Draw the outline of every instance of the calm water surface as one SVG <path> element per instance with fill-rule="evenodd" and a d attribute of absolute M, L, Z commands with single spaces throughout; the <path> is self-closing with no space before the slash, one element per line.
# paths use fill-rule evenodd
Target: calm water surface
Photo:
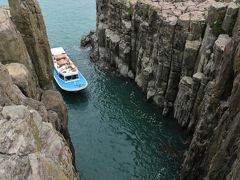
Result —
<path fill-rule="evenodd" d="M 187 135 L 179 128 L 174 120 L 163 118 L 157 109 L 151 104 L 144 101 L 144 96 L 134 83 L 126 79 L 117 77 L 111 73 L 103 72 L 91 63 L 89 59 L 89 49 L 79 49 L 80 37 L 85 34 L 90 30 L 95 28 L 96 19 L 95 4 L 95 0 L 39 0 L 44 16 L 50 42 L 52 47 L 63 46 L 80 70 L 85 76 L 89 82 L 89 88 L 79 93 L 72 94 L 63 92 L 58 89 L 62 94 L 67 104 L 69 112 L 69 128 L 72 140 L 75 148 L 77 168 L 83 180 L 153 180 L 157 179 L 166 180 L 178 179 L 178 174 L 184 149 L 183 143 Z M 0 0 L 1 4 L 5 3 L 5 0 Z"/>

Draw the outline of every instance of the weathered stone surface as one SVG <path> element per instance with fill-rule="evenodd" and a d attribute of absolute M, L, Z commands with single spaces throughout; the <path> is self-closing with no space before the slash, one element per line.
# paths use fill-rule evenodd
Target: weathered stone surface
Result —
<path fill-rule="evenodd" d="M 52 79 L 53 63 L 51 58 L 51 54 L 48 40 L 45 26 L 39 5 L 37 1 L 33 0 L 20 0 L 22 1 L 14 0 L 9 0 L 10 11 L 11 13 L 11 17 L 15 25 L 22 35 L 29 54 L 32 60 L 32 63 L 39 80 L 40 88 L 50 88 L 52 83 Z"/>
<path fill-rule="evenodd" d="M 114 1 L 97 1 L 98 18 L 95 42 L 92 57 L 110 64 L 118 70 L 120 74 L 126 77 L 130 75 L 142 89 L 144 92 L 148 92 L 148 98 L 159 99 L 164 101 L 158 104 L 168 112 L 173 106 L 174 101 L 177 95 L 178 87 L 181 77 L 181 72 L 188 73 L 185 75 L 192 75 L 195 71 L 191 69 L 197 61 L 198 48 L 200 47 L 201 36 L 205 29 L 207 8 L 213 3 L 213 1 L 199 2 L 186 1 L 181 3 L 177 2 L 167 2 L 155 3 L 149 0 L 144 1 L 133 1 L 129 2 L 125 1 L 118 2 Z M 147 86 L 149 81 L 155 81 L 152 87 Z M 185 62 L 185 70 L 181 70 L 183 61 Z M 184 55 L 185 43 L 186 47 L 185 56 Z M 190 53 L 194 51 L 195 55 Z"/>
<path fill-rule="evenodd" d="M 221 34 L 215 42 L 213 49 L 214 56 L 213 57 L 213 61 L 215 65 L 215 75 L 216 77 L 219 72 L 220 68 L 223 62 L 223 53 L 225 49 L 225 48 L 228 44 L 229 42 L 230 44 L 231 38 L 230 39 L 229 35 L 223 34 Z"/>
<path fill-rule="evenodd" d="M 238 9 L 238 12 L 237 19 L 236 19 L 234 27 L 232 32 L 232 36 L 234 40 L 238 42 L 240 39 L 240 12 Z"/>
<path fill-rule="evenodd" d="M 48 113 L 46 109 L 46 108 L 42 102 L 26 97 L 25 96 L 22 100 L 21 104 L 23 104 L 23 105 L 35 110 L 39 113 L 44 121 L 48 122 L 50 122 L 46 120 L 48 120 Z"/>
<path fill-rule="evenodd" d="M 44 91 L 41 97 L 41 101 L 45 106 L 47 110 L 49 110 L 53 111 L 57 113 L 59 118 L 61 119 L 62 125 L 61 129 L 67 129 L 68 123 L 67 113 L 67 109 L 64 101 L 62 97 L 58 92 L 51 90 L 46 90 L 48 91 Z"/>
<path fill-rule="evenodd" d="M 21 100 L 21 99 L 16 92 L 11 78 L 8 71 L 5 66 L 0 63 L 0 106 L 10 105 L 13 104 L 11 103 L 20 104 Z"/>
<path fill-rule="evenodd" d="M 0 45 L 0 62 L 3 64 L 14 63 L 14 62 L 23 64 L 30 69 L 30 68 L 34 68 L 32 66 L 31 60 L 28 54 L 25 44 L 21 35 L 16 28 L 14 24 L 11 20 L 8 11 L 4 9 L 0 8 L 0 40 L 1 38 Z"/>
<path fill-rule="evenodd" d="M 0 122 L 1 126 L 0 131 L 0 141 L 1 145 L 0 150 L 0 165 L 1 169 L 0 174 L 0 179 L 20 178 L 25 179 L 31 178 L 38 179 L 54 179 L 58 178 L 69 179 L 76 179 L 78 178 L 73 165 L 73 156 L 66 141 L 62 135 L 54 129 L 53 125 L 49 123 L 49 115 L 44 104 L 36 100 L 24 96 L 18 87 L 14 85 L 6 67 L 0 64 L 0 94 L 1 92 L 0 101 Z M 56 113 L 60 128 L 58 129 L 60 132 L 63 123 Z"/>
<path fill-rule="evenodd" d="M 237 16 L 239 8 L 239 7 L 235 2 L 231 2 L 228 6 L 226 14 L 223 21 L 222 28 L 223 29 L 225 33 L 230 34 L 233 29 Z"/>
<path fill-rule="evenodd" d="M 90 31 L 88 35 L 82 37 L 81 40 L 81 46 L 84 47 L 90 47 L 88 46 L 93 47 L 94 45 L 95 31 Z"/>
<path fill-rule="evenodd" d="M 221 33 L 222 31 L 222 26 L 227 9 L 227 4 L 222 2 L 217 2 L 213 4 L 209 7 L 208 16 L 208 22 L 211 27 L 212 28 L 214 33 L 217 34 Z"/>
<path fill-rule="evenodd" d="M 0 176 L 1 179 L 17 178 L 30 179 L 78 179 L 72 165 L 72 157 L 69 149 L 66 145 L 65 141 L 62 137 L 50 124 L 43 122 L 41 117 L 35 110 L 30 110 L 22 105 L 18 106 L 12 105 L 14 106 L 6 106 L 2 109 L 0 121 L 1 126 L 0 133 L 0 140 L 1 146 L 0 150 L 1 154 L 0 159 L 0 165 L 1 169 Z"/>
<path fill-rule="evenodd" d="M 177 96 L 174 108 L 175 109 L 174 113 L 174 117 L 177 119 L 179 124 L 183 127 L 188 125 L 189 117 L 190 119 L 192 105 L 191 102 L 191 98 L 193 82 L 192 78 L 186 76 L 182 78 L 179 85 L 179 89 L 178 96 Z"/>
<path fill-rule="evenodd" d="M 10 11 L 2 8 L 0 8 L 0 40 L 1 38 L 0 45 L 0 62 L 3 64 L 15 63 L 19 63 L 25 65 L 29 72 L 29 77 L 30 75 L 33 80 L 32 79 L 33 84 L 35 81 L 36 85 L 33 86 L 38 86 L 38 79 L 36 76 L 35 70 L 34 70 L 31 59 L 29 55 L 25 44 L 21 35 L 10 18 L 9 12 Z M 30 94 L 32 98 L 33 97 L 36 97 L 37 93 L 35 92 L 34 94 Z"/>
<path fill-rule="evenodd" d="M 193 133 L 193 137 L 184 161 L 181 175 L 181 179 L 197 180 L 204 179 L 239 179 L 239 140 L 239 97 L 240 91 L 239 86 L 240 58 L 240 15 L 237 3 L 217 2 L 212 0 L 202 1 L 160 1 L 140 0 L 132 1 L 98 0 L 97 5 L 97 29 L 92 52 L 96 62 L 104 62 L 113 66 L 125 76 L 131 72 L 135 81 L 147 95 L 147 99 L 152 100 L 163 110 L 164 115 L 172 110 L 180 125 L 187 128 L 189 132 Z"/>
<path fill-rule="evenodd" d="M 199 41 L 187 41 L 185 45 L 184 53 L 183 58 L 183 62 L 182 69 L 183 67 L 182 74 L 184 76 L 192 76 L 194 71 L 195 64 L 197 59 L 197 55 L 200 47 L 201 42 Z"/>
<path fill-rule="evenodd" d="M 210 58 L 212 51 L 213 46 L 217 38 L 217 37 L 213 32 L 213 31 L 210 26 L 211 25 L 207 25 L 202 42 L 198 55 L 198 57 L 195 66 L 195 72 L 203 72 L 205 68 L 205 67 L 210 60 Z"/>
<path fill-rule="evenodd" d="M 235 43 L 236 47 L 236 51 L 234 57 L 234 62 L 233 60 L 234 66 L 233 64 L 234 68 L 234 72 L 236 73 L 240 72 L 240 43 Z"/>
<path fill-rule="evenodd" d="M 46 109 L 48 112 L 48 122 L 51 122 L 57 129 L 65 138 L 70 148 L 73 153 L 73 163 L 75 162 L 74 149 L 73 145 L 71 141 L 70 135 L 68 129 L 68 119 L 67 108 L 65 103 L 60 93 L 57 92 L 52 90 L 48 90 L 44 91 L 41 97 L 41 102 L 45 105 Z"/>
<path fill-rule="evenodd" d="M 17 85 L 25 95 L 32 98 L 36 98 L 37 99 L 38 94 L 39 94 L 37 86 L 37 82 L 35 80 L 34 82 L 34 77 L 32 75 L 28 70 L 23 64 L 15 63 L 10 63 L 12 64 L 7 64 L 6 67 L 13 81 L 13 83 Z"/>
<path fill-rule="evenodd" d="M 44 103 L 38 101 L 42 92 L 42 88 L 47 88 L 51 87 L 52 63 L 50 52 L 43 20 L 37 1 L 22 1 L 10 0 L 10 8 L 12 17 L 10 18 L 9 8 L 0 8 L 0 104 L 0 141 L 1 145 L 0 150 L 0 179 L 78 179 L 79 177 L 75 171 L 74 162 L 74 150 L 71 143 L 67 128 L 67 111 L 61 95 L 56 96 L 52 93 L 53 96 L 58 98 L 58 102 L 48 110 Z M 11 20 L 14 19 L 14 24 Z"/>

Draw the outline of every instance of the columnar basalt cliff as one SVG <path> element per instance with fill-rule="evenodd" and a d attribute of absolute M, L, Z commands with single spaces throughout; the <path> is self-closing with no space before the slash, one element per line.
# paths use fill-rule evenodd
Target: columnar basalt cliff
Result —
<path fill-rule="evenodd" d="M 25 43 L 35 71 L 38 77 L 39 84 L 41 88 L 47 88 L 51 87 L 52 75 L 53 63 L 50 61 L 51 55 L 47 35 L 46 30 L 40 8 L 38 2 L 34 0 L 23 0 L 19 1 L 13 0 L 9 0 L 10 10 L 11 14 L 11 18 L 16 26 L 18 30 L 21 34 Z"/>
<path fill-rule="evenodd" d="M 68 120 L 66 106 L 61 95 L 51 89 L 52 85 L 52 63 L 50 50 L 44 23 L 38 3 L 34 0 L 9 0 L 10 7 L 0 7 L 0 104 L 0 141 L 1 145 L 0 150 L 0 179 L 78 179 L 74 165 L 74 154 L 67 126 Z"/>
<path fill-rule="evenodd" d="M 180 125 L 194 134 L 183 163 L 181 179 L 240 179 L 240 142 L 240 76 L 239 72 L 240 68 L 240 20 L 239 5 L 234 2 L 216 2 L 212 0 L 198 1 L 182 1 L 120 0 L 97 0 L 97 26 L 96 33 L 87 38 L 93 47 L 92 58 L 100 64 L 107 64 L 116 68 L 123 76 L 132 78 L 147 95 L 147 99 L 152 100 L 163 110 L 163 115 L 172 112 Z"/>

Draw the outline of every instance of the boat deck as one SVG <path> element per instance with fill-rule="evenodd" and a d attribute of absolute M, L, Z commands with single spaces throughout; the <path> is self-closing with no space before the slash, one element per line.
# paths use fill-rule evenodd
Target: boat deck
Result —
<path fill-rule="evenodd" d="M 87 81 L 84 77 L 78 70 L 77 68 L 73 63 L 65 52 L 63 48 L 59 47 L 61 48 L 55 48 L 51 49 L 53 62 L 54 62 L 54 78 L 56 82 L 60 88 L 66 91 L 79 91 L 86 88 L 88 86 L 88 82 Z"/>
<path fill-rule="evenodd" d="M 65 81 L 60 78 L 55 68 L 54 73 L 54 78 L 57 83 L 59 86 L 61 88 L 66 91 L 79 91 L 86 88 L 88 85 L 87 81 L 86 80 L 83 75 L 79 72 L 78 73 L 79 79 L 78 79 L 71 81 Z"/>

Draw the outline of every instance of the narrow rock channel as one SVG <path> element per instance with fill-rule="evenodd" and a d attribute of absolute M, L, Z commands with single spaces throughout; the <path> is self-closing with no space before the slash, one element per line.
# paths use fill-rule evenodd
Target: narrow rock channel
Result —
<path fill-rule="evenodd" d="M 55 8 L 56 3 L 42 0 L 40 3 L 42 8 L 46 23 L 51 46 L 59 46 L 59 44 L 63 44 L 66 50 L 89 82 L 89 87 L 82 92 L 76 94 L 66 93 L 57 89 L 61 92 L 68 107 L 69 115 L 69 130 L 75 148 L 76 162 L 80 175 L 84 179 L 114 179 L 118 180 L 127 179 L 175 179 L 179 176 L 180 168 L 185 148 L 184 143 L 187 136 L 184 130 L 179 127 L 174 119 L 170 118 L 163 118 L 160 111 L 152 104 L 145 101 L 144 93 L 131 81 L 99 68 L 93 63 L 90 60 L 88 47 L 79 49 L 79 38 L 96 27 L 96 1 L 74 1 L 62 7 Z M 58 14 L 58 11 L 65 13 Z M 64 18 L 65 22 L 61 22 Z M 58 10 L 52 11 L 56 8 Z"/>
<path fill-rule="evenodd" d="M 240 180 L 239 152 L 240 148 L 240 74 L 240 14 L 238 1 L 223 1 L 205 0 L 201 1 L 181 0 L 176 1 L 130 0 L 72 0 L 67 2 L 63 0 L 54 1 L 38 0 L 0 0 L 0 52 L 0 179 L 69 179 L 104 180 L 141 179 L 166 180 L 170 179 L 195 180 Z M 51 58 L 50 47 L 63 47 L 90 83 L 88 88 L 78 93 L 63 92 L 53 81 L 53 66 Z M 80 37 L 84 47 L 79 47 Z"/>

